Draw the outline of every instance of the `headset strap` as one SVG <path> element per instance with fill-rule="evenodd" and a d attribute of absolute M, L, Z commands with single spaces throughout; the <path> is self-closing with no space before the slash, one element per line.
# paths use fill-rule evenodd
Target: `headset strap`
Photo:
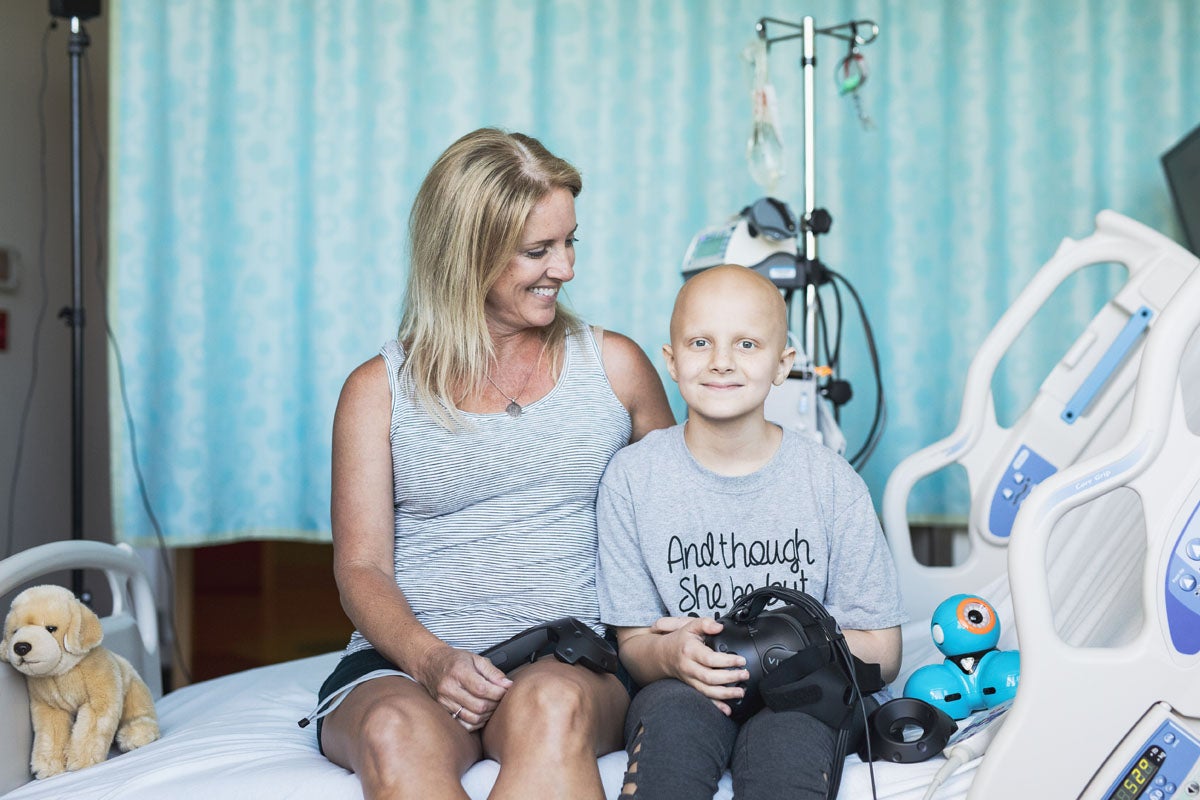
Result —
<path fill-rule="evenodd" d="M 811 646 L 787 659 L 761 680 L 759 689 L 766 705 L 774 711 L 800 711 L 805 712 L 835 729 L 849 728 L 854 722 L 859 706 L 853 684 L 827 646 Z M 866 696 L 884 687 L 879 664 L 868 664 L 852 655 L 858 689 Z"/>
<path fill-rule="evenodd" d="M 805 611 L 815 622 L 819 622 L 824 630 L 826 639 L 834 639 L 841 636 L 837 623 L 820 602 L 807 593 L 782 587 L 762 587 L 743 596 L 728 615 L 739 621 L 746 621 L 756 619 L 772 600 L 779 600 Z"/>

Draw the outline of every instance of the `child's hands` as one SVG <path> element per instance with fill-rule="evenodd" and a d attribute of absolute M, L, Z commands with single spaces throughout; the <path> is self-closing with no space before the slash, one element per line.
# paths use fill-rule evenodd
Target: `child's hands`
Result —
<path fill-rule="evenodd" d="M 704 642 L 705 636 L 720 634 L 724 627 L 717 620 L 707 617 L 663 617 L 656 621 L 649 631 L 660 636 L 658 646 L 664 667 L 670 675 L 691 686 L 710 699 L 727 717 L 732 711 L 725 701 L 744 697 L 744 690 L 740 687 L 732 685 L 749 679 L 749 672 L 743 668 L 746 660 L 737 654 L 716 652 Z"/>

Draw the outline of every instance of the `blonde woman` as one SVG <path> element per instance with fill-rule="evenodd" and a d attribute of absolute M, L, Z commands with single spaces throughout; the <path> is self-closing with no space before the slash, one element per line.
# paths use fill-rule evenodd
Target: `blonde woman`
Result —
<path fill-rule="evenodd" d="M 628 695 L 616 677 L 545 658 L 506 675 L 477 653 L 533 625 L 571 615 L 600 630 L 595 583 L 597 485 L 611 454 L 650 431 L 674 424 L 661 382 L 642 350 L 628 338 L 586 326 L 559 304 L 559 291 L 574 275 L 579 173 L 531 137 L 484 128 L 457 140 L 435 163 L 419 190 L 410 218 L 411 261 L 405 309 L 398 337 L 348 376 L 334 421 L 332 513 L 336 576 L 344 609 L 357 628 L 340 663 L 320 691 L 318 739 L 327 758 L 359 774 L 366 797 L 462 798 L 461 775 L 482 756 L 501 762 L 492 797 L 603 797 L 596 756 L 619 748 Z"/>

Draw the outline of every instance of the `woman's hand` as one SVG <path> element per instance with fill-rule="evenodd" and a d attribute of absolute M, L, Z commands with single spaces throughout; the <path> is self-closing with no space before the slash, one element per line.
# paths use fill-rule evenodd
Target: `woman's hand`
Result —
<path fill-rule="evenodd" d="M 731 685 L 749 679 L 749 672 L 744 669 L 745 659 L 737 654 L 716 652 L 704 642 L 705 637 L 721 633 L 723 626 L 717 620 L 707 617 L 662 617 L 649 630 L 651 635 L 658 637 L 657 648 L 664 668 L 670 675 L 691 686 L 707 697 L 727 716 L 732 712 L 726 701 L 744 697 L 744 689 Z"/>
<path fill-rule="evenodd" d="M 414 676 L 431 696 L 469 731 L 477 731 L 485 725 L 512 683 L 503 671 L 494 666 L 487 658 L 453 647 L 441 642 L 424 652 Z"/>

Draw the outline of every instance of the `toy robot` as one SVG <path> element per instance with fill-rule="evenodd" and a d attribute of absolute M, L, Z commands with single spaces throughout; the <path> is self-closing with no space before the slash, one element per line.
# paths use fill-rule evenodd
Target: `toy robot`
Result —
<path fill-rule="evenodd" d="M 952 596 L 939 604 L 931 619 L 931 635 L 938 648 L 946 657 L 943 663 L 926 665 L 915 671 L 905 684 L 904 696 L 923 700 L 944 711 L 955 720 L 963 719 L 976 711 L 996 706 L 1014 697 L 1019 683 L 1019 651 L 1013 650 L 1005 651 L 994 649 L 1000 638 L 1000 624 L 994 608 L 986 600 L 974 595 L 961 594 Z"/>

